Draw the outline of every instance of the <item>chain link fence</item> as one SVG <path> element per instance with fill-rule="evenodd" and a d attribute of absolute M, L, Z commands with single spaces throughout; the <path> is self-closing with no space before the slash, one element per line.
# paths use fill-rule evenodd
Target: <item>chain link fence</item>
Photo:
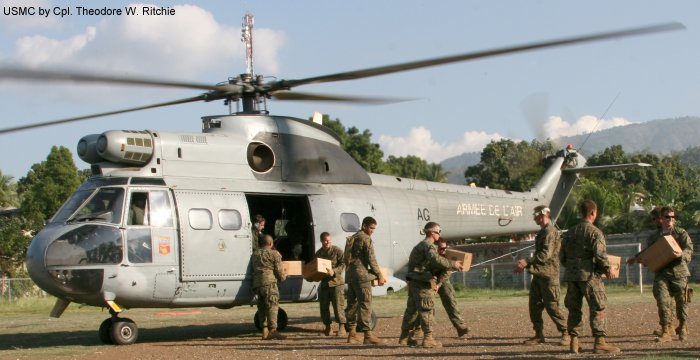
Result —
<path fill-rule="evenodd" d="M 0 279 L 0 302 L 12 302 L 22 298 L 37 297 L 46 297 L 50 295 L 38 288 L 30 278 L 8 278 L 4 277 Z"/>

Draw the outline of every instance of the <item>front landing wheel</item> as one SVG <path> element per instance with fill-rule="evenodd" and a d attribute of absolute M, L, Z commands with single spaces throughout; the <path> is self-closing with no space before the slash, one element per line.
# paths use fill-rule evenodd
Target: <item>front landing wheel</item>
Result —
<path fill-rule="evenodd" d="M 116 318 L 112 320 L 112 325 L 109 332 L 112 342 L 117 345 L 128 345 L 133 344 L 136 340 L 138 336 L 138 329 L 136 325 L 133 320 L 126 318 Z"/>

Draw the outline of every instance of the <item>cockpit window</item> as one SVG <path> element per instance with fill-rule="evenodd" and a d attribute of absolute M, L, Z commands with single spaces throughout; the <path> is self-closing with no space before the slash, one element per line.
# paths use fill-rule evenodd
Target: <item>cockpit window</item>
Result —
<path fill-rule="evenodd" d="M 95 195 L 86 202 L 68 222 L 97 221 L 119 224 L 121 220 L 124 197 L 124 189 L 115 187 L 100 188 Z"/>
<path fill-rule="evenodd" d="M 89 190 L 79 190 L 73 193 L 66 203 L 63 205 L 49 222 L 65 222 L 76 210 L 94 191 L 94 188 Z"/>
<path fill-rule="evenodd" d="M 116 264 L 121 263 L 123 255 L 123 244 L 121 232 L 118 228 L 104 225 L 88 224 L 79 227 L 66 233 L 50 244 L 46 252 L 46 262 L 47 266 L 72 266 L 96 264 Z"/>

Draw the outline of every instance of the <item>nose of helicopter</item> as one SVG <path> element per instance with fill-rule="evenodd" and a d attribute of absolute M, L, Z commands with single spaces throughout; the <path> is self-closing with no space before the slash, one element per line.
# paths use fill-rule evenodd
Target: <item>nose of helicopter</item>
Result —
<path fill-rule="evenodd" d="M 59 236 L 65 233 L 65 227 L 48 225 L 33 238 L 27 251 L 26 265 L 29 275 L 36 285 L 48 293 L 59 298 L 81 303 L 93 303 L 94 297 L 98 297 L 102 286 L 104 269 L 86 269 L 75 266 L 64 266 L 52 264 L 47 253 L 50 246 L 59 241 Z"/>

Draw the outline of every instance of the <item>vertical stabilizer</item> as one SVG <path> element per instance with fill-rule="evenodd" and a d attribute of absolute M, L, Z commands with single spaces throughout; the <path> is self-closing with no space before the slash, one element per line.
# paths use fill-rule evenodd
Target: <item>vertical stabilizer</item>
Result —
<path fill-rule="evenodd" d="M 538 197 L 542 203 L 547 203 L 551 211 L 551 218 L 555 223 L 562 209 L 578 178 L 577 172 L 571 171 L 563 171 L 564 169 L 575 168 L 581 168 L 585 166 L 586 161 L 574 148 L 568 148 L 558 153 L 553 163 L 548 168 L 543 176 L 537 183 L 531 191 L 538 193 Z"/>

